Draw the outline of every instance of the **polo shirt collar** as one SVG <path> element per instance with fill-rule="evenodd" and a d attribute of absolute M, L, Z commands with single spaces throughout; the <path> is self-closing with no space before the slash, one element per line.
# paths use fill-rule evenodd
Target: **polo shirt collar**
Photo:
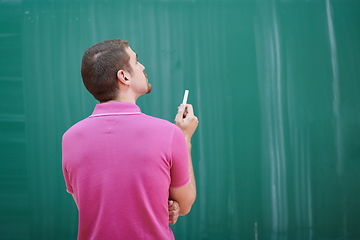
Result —
<path fill-rule="evenodd" d="M 96 105 L 94 110 L 91 116 L 114 115 L 125 114 L 141 114 L 141 110 L 136 104 L 127 102 L 107 102 L 105 103 L 101 103 Z"/>

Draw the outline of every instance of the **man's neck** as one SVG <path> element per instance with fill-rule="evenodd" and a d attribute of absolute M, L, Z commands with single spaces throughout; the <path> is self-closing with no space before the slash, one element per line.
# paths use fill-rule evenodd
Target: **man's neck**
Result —
<path fill-rule="evenodd" d="M 100 103 L 113 102 L 127 102 L 136 104 L 136 100 L 138 99 L 131 98 L 127 97 L 129 98 L 123 97 L 118 97 L 118 98 L 111 100 L 103 102 Z"/>

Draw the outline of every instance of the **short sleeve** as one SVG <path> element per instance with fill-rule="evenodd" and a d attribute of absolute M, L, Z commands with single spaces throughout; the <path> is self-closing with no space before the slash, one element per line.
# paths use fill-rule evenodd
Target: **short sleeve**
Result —
<path fill-rule="evenodd" d="M 73 191 L 73 190 L 72 186 L 71 186 L 67 170 L 64 168 L 63 169 L 63 173 L 66 185 L 66 191 L 71 194 L 75 193 Z"/>
<path fill-rule="evenodd" d="M 75 193 L 74 192 L 72 187 L 68 170 L 66 168 L 66 164 L 68 156 L 69 149 L 67 147 L 65 137 L 63 137 L 62 146 L 62 170 L 66 186 L 66 191 L 71 194 Z"/>
<path fill-rule="evenodd" d="M 170 172 L 171 180 L 170 188 L 178 188 L 182 187 L 186 185 L 190 182 L 190 177 L 188 161 L 188 150 L 186 142 L 183 134 L 181 130 L 177 127 L 176 127 L 173 138 L 172 147 L 172 164 Z"/>

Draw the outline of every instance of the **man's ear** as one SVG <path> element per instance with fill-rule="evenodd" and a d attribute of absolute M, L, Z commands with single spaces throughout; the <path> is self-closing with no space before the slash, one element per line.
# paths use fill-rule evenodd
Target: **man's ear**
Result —
<path fill-rule="evenodd" d="M 118 70 L 117 74 L 117 78 L 122 84 L 129 85 L 129 73 L 123 70 Z"/>

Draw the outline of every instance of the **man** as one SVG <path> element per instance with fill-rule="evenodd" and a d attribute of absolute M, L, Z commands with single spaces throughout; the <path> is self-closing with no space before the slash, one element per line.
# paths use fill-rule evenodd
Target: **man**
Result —
<path fill-rule="evenodd" d="M 64 134 L 62 143 L 63 155 L 62 165 L 67 191 L 73 195 L 79 211 L 78 239 L 174 239 L 169 223 L 175 223 L 177 218 L 176 208 L 179 215 L 185 215 L 189 212 L 196 197 L 196 187 L 191 157 L 191 138 L 197 127 L 198 121 L 190 104 L 179 106 L 175 121 L 176 125 L 164 120 L 145 115 L 136 104 L 137 98 L 152 91 L 145 73 L 145 68 L 138 60 L 137 54 L 128 46 L 128 42 L 118 39 L 102 41 L 89 48 L 83 56 L 81 72 L 85 87 L 100 103 L 96 105 L 92 115 L 74 125 Z"/>

